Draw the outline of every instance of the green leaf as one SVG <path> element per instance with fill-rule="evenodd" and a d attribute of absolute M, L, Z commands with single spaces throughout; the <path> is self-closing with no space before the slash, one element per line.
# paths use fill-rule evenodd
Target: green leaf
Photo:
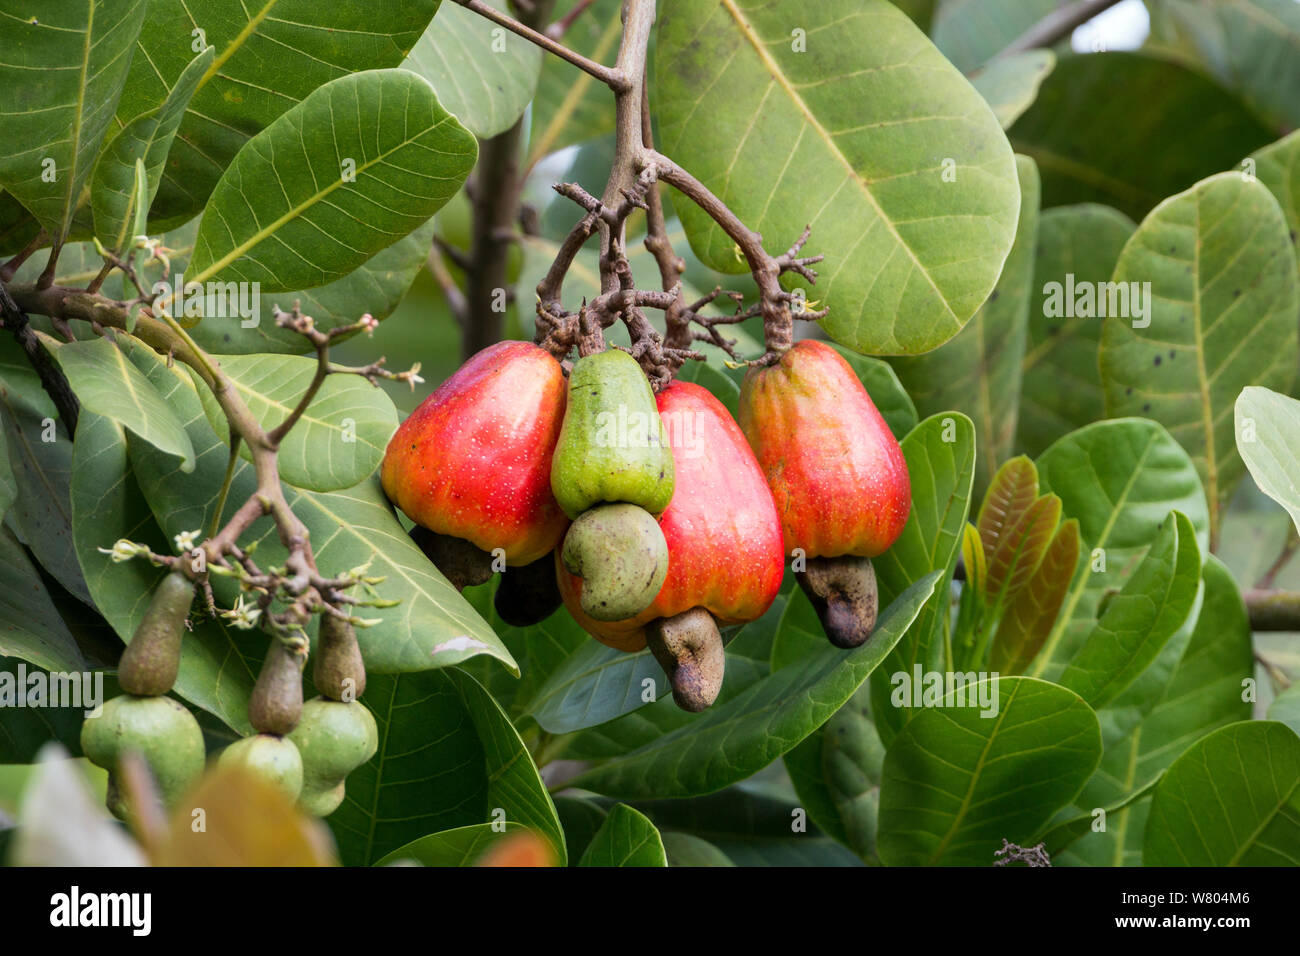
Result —
<path fill-rule="evenodd" d="M 1101 758 L 1101 734 L 1095 714 L 1077 695 L 1057 685 L 1025 677 L 1005 677 L 992 680 L 997 702 L 997 715 L 987 715 L 979 706 L 963 706 L 950 694 L 941 706 L 919 710 L 889 747 L 884 761 L 880 800 L 878 849 L 886 865 L 990 865 L 1002 838 L 1024 845 L 1059 811 L 1073 799 Z M 966 694 L 978 693 L 978 686 L 966 686 Z"/>
<path fill-rule="evenodd" d="M 1257 866 L 1300 865 L 1300 737 L 1286 725 L 1269 721 L 1248 721 L 1225 726 L 1205 736 L 1174 762 L 1156 788 L 1146 828 L 1141 861 L 1148 866 Z"/>
<path fill-rule="evenodd" d="M 215 50 L 208 46 L 190 61 L 157 109 L 136 117 L 107 142 L 94 168 L 91 196 L 95 233 L 108 249 L 121 254 L 134 236 L 146 232 L 131 221 L 145 217 L 159 188 L 166 160 L 176 133 L 190 100 L 200 81 L 213 62 Z M 143 162 L 147 177 L 147 189 L 141 194 L 135 186 L 136 166 Z"/>
<path fill-rule="evenodd" d="M 528 702 L 524 711 L 549 733 L 567 733 L 598 725 L 621 716 L 657 699 L 668 688 L 661 668 L 648 650 L 633 654 L 621 652 L 586 638 L 549 676 Z M 650 700 L 644 698 L 648 689 Z"/>
<path fill-rule="evenodd" d="M 945 575 L 911 627 L 872 678 L 873 711 L 882 740 L 891 741 L 910 715 L 910 710 L 887 707 L 890 688 L 889 675 L 899 672 L 911 673 L 917 664 L 926 669 L 946 667 L 946 631 L 950 601 L 949 586 L 969 508 L 976 453 L 974 427 L 970 420 L 958 412 L 928 417 L 901 442 L 911 481 L 912 509 L 902 533 L 888 551 L 873 559 L 882 606 L 906 590 L 910 583 L 935 570 Z"/>
<path fill-rule="evenodd" d="M 1242 390 L 1234 405 L 1234 417 L 1237 448 L 1252 477 L 1261 490 L 1284 507 L 1300 531 L 1300 487 L 1297 483 L 1300 472 L 1300 401 L 1261 387 L 1251 386 Z"/>
<path fill-rule="evenodd" d="M 374 712 L 380 735 L 380 748 L 371 761 L 348 776 L 345 801 L 329 819 L 345 864 L 370 864 L 395 855 L 393 851 L 429 833 L 501 820 L 530 826 L 551 842 L 564 862 L 564 839 L 552 801 L 526 748 L 501 708 L 472 677 L 452 669 L 409 675 L 369 677 L 364 702 Z"/>
<path fill-rule="evenodd" d="M 935 42 L 947 57 L 963 72 L 970 72 L 993 58 L 1032 26 L 1059 7 L 1057 0 L 940 0 L 935 11 L 932 32 Z"/>
<path fill-rule="evenodd" d="M 1300 734 L 1300 684 L 1294 684 L 1275 696 L 1268 709 L 1268 719 L 1286 724 L 1294 731 Z"/>
<path fill-rule="evenodd" d="M 103 139 L 110 127 L 145 13 L 146 0 L 75 0 L 55 5 L 42 4 L 37 17 L 26 0 L 2 0 L 0 14 L 6 21 L 5 59 L 0 64 L 0 85 L 12 110 L 0 114 L 0 184 L 34 214 L 57 245 L 68 235 Z"/>
<path fill-rule="evenodd" d="M 116 421 L 83 409 L 73 447 L 70 495 L 74 546 L 93 604 L 123 641 L 129 643 L 147 608 L 155 588 L 167 572 L 139 559 L 118 564 L 98 549 L 110 549 L 115 541 L 124 538 L 149 545 L 157 553 L 169 554 L 175 550 L 157 524 L 131 470 L 126 433 Z M 180 696 L 216 716 L 240 734 L 253 733 L 246 710 L 266 641 L 261 632 L 246 632 L 227 627 L 223 621 L 202 617 L 191 621 L 192 627 L 184 636 L 175 690 Z"/>
<path fill-rule="evenodd" d="M 437 14 L 402 65 L 427 79 L 438 93 L 440 103 L 477 137 L 488 138 L 507 130 L 519 120 L 535 93 L 543 51 L 531 42 L 452 2 L 442 4 Z M 486 0 L 487 4 L 502 12 L 509 12 L 504 0 Z"/>
<path fill-rule="evenodd" d="M 1077 693 L 1096 710 L 1110 703 L 1149 666 L 1190 615 L 1200 589 L 1201 559 L 1191 522 L 1179 512 L 1170 513 L 1135 572 L 1109 601 L 1091 633 L 1063 671 L 1058 682 Z"/>
<path fill-rule="evenodd" d="M 659 834 L 665 850 L 668 867 L 734 867 L 735 865 L 724 853 L 711 843 L 691 834 L 675 831 L 664 831 Z"/>
<path fill-rule="evenodd" d="M 1039 201 L 1038 175 L 1032 160 L 1017 155 L 1016 162 L 1022 200 L 1015 241 L 993 291 L 968 324 L 954 338 L 941 347 L 924 355 L 893 359 L 891 364 L 922 415 L 932 415 L 951 408 L 969 410 L 976 427 L 978 464 L 974 492 L 977 497 L 982 496 L 1000 463 L 1011 456 L 1018 411 L 1021 369 L 1032 288 Z"/>
<path fill-rule="evenodd" d="M 1276 130 L 1292 129 L 1300 125 L 1300 105 L 1293 93 L 1300 84 L 1300 10 L 1293 0 L 1223 0 L 1211 4 L 1186 2 L 1182 0 L 1158 0 L 1158 12 L 1166 29 L 1172 26 L 1194 54 L 1197 65 L 1243 98 L 1261 118 Z"/>
<path fill-rule="evenodd" d="M 816 651 L 762 679 L 672 731 L 580 774 L 571 785 L 625 798 L 688 796 L 712 792 L 747 777 L 793 747 L 829 718 L 856 691 L 913 622 L 941 575 L 936 571 L 916 583 L 883 611 L 870 642 L 846 653 L 823 641 Z M 791 598 L 781 622 L 782 631 L 795 614 L 800 626 L 820 626 L 801 593 Z"/>
<path fill-rule="evenodd" d="M 863 356 L 835 343 L 829 343 L 849 364 L 862 382 L 873 402 L 896 438 L 901 441 L 918 423 L 918 415 L 916 407 L 892 366 L 883 360 Z"/>
<path fill-rule="evenodd" d="M 1202 554 L 1208 549 L 1208 512 L 1200 479 L 1189 456 L 1158 423 L 1141 419 L 1116 419 L 1084 427 L 1057 440 L 1037 461 L 1041 490 L 1061 496 L 1064 514 L 1080 520 L 1081 562 L 1068 591 L 1060 615 L 1028 674 L 1054 679 L 1091 631 L 1103 594 L 1120 588 L 1137 567 L 1170 510 L 1180 511 L 1190 519 Z"/>
<path fill-rule="evenodd" d="M 396 409 L 386 394 L 358 375 L 335 374 L 327 377 L 305 412 L 283 439 L 278 456 L 281 479 L 299 488 L 324 492 L 354 487 L 373 473 L 382 460 L 386 446 L 397 426 Z M 289 416 L 315 376 L 319 364 L 315 358 L 269 355 L 223 356 L 220 365 L 260 425 L 270 431 Z M 228 442 L 228 424 L 221 408 L 208 388 L 198 389 L 210 426 Z M 240 454 L 251 462 L 251 454 L 243 446 Z"/>
<path fill-rule="evenodd" d="M 0 381 L 0 417 L 17 495 L 6 516 L 6 522 L 43 568 L 65 588 L 88 605 L 92 603 L 73 550 L 69 496 L 72 444 L 63 424 L 28 402 L 26 393 L 12 388 L 7 381 Z M 47 400 L 42 392 L 36 406 L 43 406 Z"/>
<path fill-rule="evenodd" d="M 904 14 L 883 0 L 835 0 L 811 6 L 798 0 L 725 0 L 717 5 L 670 0 L 661 6 L 657 50 L 657 106 L 664 151 L 691 171 L 775 250 L 787 248 L 811 223 L 810 253 L 824 253 L 815 298 L 831 310 L 822 324 L 831 337 L 860 352 L 906 354 L 928 351 L 958 333 L 993 289 L 1013 239 L 1019 202 L 1013 157 L 990 107 Z M 725 272 L 745 271 L 730 239 L 692 203 L 679 210 L 693 249 L 707 265 Z M 792 40 L 791 24 L 798 24 L 810 40 L 805 51 Z"/>
<path fill-rule="evenodd" d="M 84 408 L 113 419 L 163 452 L 181 459 L 181 471 L 188 473 L 194 469 L 194 450 L 183 426 L 150 382 L 128 358 L 126 352 L 148 348 L 129 336 L 107 337 L 62 344 L 49 335 L 41 335 L 41 340 L 54 356 Z"/>
<path fill-rule="evenodd" d="M 1148 711 L 1117 740 L 1107 740 L 1102 763 L 1074 803 L 1079 811 L 1090 815 L 1097 808 L 1110 808 L 1148 790 L 1158 777 L 1188 746 L 1215 728 L 1251 717 L 1251 704 L 1243 699 L 1245 682 L 1253 673 L 1254 663 L 1251 631 L 1244 604 L 1228 569 L 1211 554 L 1203 568 L 1204 598 L 1190 639 L 1168 683 L 1154 695 Z M 1089 834 L 1072 845 L 1069 860 L 1094 865 L 1126 865 L 1139 863 L 1149 802 L 1142 799 L 1118 814 L 1108 809 L 1105 830 Z M 1114 729 L 1114 706 L 1099 713 L 1105 737 Z"/>
<path fill-rule="evenodd" d="M 1034 49 L 996 59 L 971 76 L 971 82 L 991 106 L 1003 128 L 1007 130 L 1032 105 L 1040 85 L 1056 65 L 1056 56 L 1051 50 Z"/>
<path fill-rule="evenodd" d="M 585 867 L 667 867 L 666 853 L 659 832 L 645 815 L 622 803 L 613 806 L 577 865 Z"/>
<path fill-rule="evenodd" d="M 1218 171 L 1236 166 L 1242 157 L 1274 137 L 1239 101 L 1200 74 L 1172 62 L 1126 51 L 1063 56 L 1040 88 L 1036 101 L 1007 133 L 1014 149 L 1035 159 L 1041 174 L 1044 207 L 1086 202 L 1108 204 L 1138 220 L 1161 200 Z M 1122 109 L 1095 109 L 1096 103 L 1122 103 Z M 1144 162 L 1133 162 L 1134 155 L 1147 155 Z"/>
<path fill-rule="evenodd" d="M 1253 153 L 1250 158 L 1255 161 L 1255 173 L 1260 181 L 1271 191 L 1281 207 L 1293 237 L 1300 233 L 1300 129 L 1293 133 Z"/>
<path fill-rule="evenodd" d="M 115 120 L 121 126 L 154 109 L 165 99 L 196 52 L 209 43 L 217 49 L 216 60 L 202 76 L 175 139 L 152 215 L 168 228 L 198 213 L 225 169 L 246 141 L 325 82 L 356 71 L 399 66 L 437 12 L 438 0 L 374 0 L 365 4 L 323 4 L 313 0 L 267 0 L 196 12 L 190 0 L 151 0 Z"/>
<path fill-rule="evenodd" d="M 557 57 L 544 57 L 532 107 L 527 167 L 531 168 L 543 157 L 565 147 L 613 132 L 615 120 L 607 88 L 593 77 Z M 597 62 L 612 62 L 617 53 L 621 34 L 621 0 L 598 0 L 580 16 L 563 35 L 565 45 Z M 570 10 L 578 0 L 563 0 L 554 10 L 557 18 Z"/>
<path fill-rule="evenodd" d="M 392 851 L 375 862 L 375 866 L 385 866 L 411 860 L 428 867 L 455 867 L 472 866 L 481 858 L 491 845 L 505 835 L 527 829 L 523 824 L 507 821 L 501 827 L 491 823 L 483 823 L 460 827 L 426 835 Z"/>
<path fill-rule="evenodd" d="M 368 670 L 378 673 L 415 671 L 455 664 L 479 654 L 494 656 L 515 671 L 517 666 L 499 639 L 412 542 L 384 496 L 376 477 L 352 488 L 334 493 L 317 493 L 285 486 L 286 501 L 308 528 L 318 566 L 329 575 L 369 563 L 369 574 L 385 578 L 377 588 L 381 597 L 401 602 L 393 608 L 365 608 L 365 616 L 380 619 L 378 624 L 358 630 L 358 638 Z M 131 442 L 132 467 L 160 526 L 168 536 L 210 527 L 229 458 L 229 450 L 206 421 L 193 379 L 184 373 L 144 354 L 142 369 L 185 425 L 196 452 L 197 468 L 187 477 L 147 445 Z M 284 561 L 286 553 L 269 521 L 256 524 L 244 543 L 259 541 L 258 561 L 270 566 Z M 238 462 L 223 517 L 227 519 L 257 487 L 251 464 Z M 230 604 L 236 593 L 227 580 L 216 582 L 217 595 Z"/>
<path fill-rule="evenodd" d="M 213 279 L 261 283 L 262 294 L 323 285 L 347 275 L 373 255 L 420 227 L 461 187 L 478 154 L 475 138 L 441 107 L 427 81 L 405 70 L 379 70 L 347 75 L 322 86 L 269 125 L 241 149 L 212 192 L 201 221 L 186 281 L 200 283 Z"/>
<path fill-rule="evenodd" d="M 8 527 L 0 526 L 0 657 L 19 658 L 50 670 L 65 671 L 83 671 L 85 663 L 75 640 L 60 616 L 38 572 L 18 540 Z"/>
<path fill-rule="evenodd" d="M 1037 568 L 1024 587 L 1010 601 L 1002 617 L 991 645 L 990 667 L 1001 674 L 1015 674 L 1023 672 L 1037 655 L 1056 620 L 1078 563 L 1079 549 L 1079 527 L 1077 519 L 1069 519 L 1058 527 Z"/>
<path fill-rule="evenodd" d="M 1287 391 L 1295 378 L 1300 349 L 1296 317 L 1300 312 L 1300 285 L 1288 227 L 1274 198 L 1263 185 L 1223 172 L 1164 202 L 1142 223 L 1122 253 L 1113 276 L 1116 284 L 1150 283 L 1146 312 L 1139 318 L 1130 301 L 1130 316 L 1104 319 L 1099 360 L 1107 413 L 1111 417 L 1140 414 L 1161 421 L 1190 453 L 1204 482 L 1209 503 L 1212 540 L 1217 540 L 1221 512 L 1244 469 L 1234 439 L 1231 409 L 1243 387 L 1254 384 Z"/>
<path fill-rule="evenodd" d="M 1040 217 L 1028 319 L 1028 339 L 1025 350 L 1016 443 L 1036 457 L 1062 434 L 1105 418 L 1097 355 L 1102 323 L 1090 316 L 1065 316 L 1060 299 L 1053 296 L 1053 288 L 1073 303 L 1075 286 L 1109 281 L 1122 248 L 1137 227 L 1128 217 L 1108 207 L 1089 203 L 1044 210 Z"/>
<path fill-rule="evenodd" d="M 19 705 L 17 701 L 32 692 L 33 686 L 27 682 L 38 670 L 18 659 L 0 656 L 0 699 L 4 699 L 5 719 L 0 724 L 0 765 L 30 764 L 35 762 L 38 751 L 51 740 L 60 741 L 73 755 L 80 754 L 80 731 L 84 716 L 91 708 L 84 698 L 85 707 Z M 7 530 L 0 529 L 0 565 L 7 551 L 4 542 L 13 538 Z M 0 624 L 0 641 L 9 641 L 9 618 L 4 618 Z M 43 676 L 49 694 L 58 683 L 51 685 L 48 673 Z M 8 611 L 6 595 L 0 598 L 0 610 Z M 93 685 L 81 684 L 83 693 L 93 693 Z M 90 671 L 82 671 L 86 678 L 90 678 Z M 1 570 L 0 577 L 8 577 Z"/>
<path fill-rule="evenodd" d="M 1158 775 L 1142 787 L 1129 794 L 1110 806 L 1100 807 L 1085 815 L 1074 817 L 1052 826 L 1043 836 L 1042 842 L 1048 855 L 1054 858 L 1091 833 L 1104 833 L 1111 822 L 1111 817 L 1120 817 L 1136 805 L 1150 797 L 1159 780 Z"/>
<path fill-rule="evenodd" d="M 40 225 L 34 216 L 15 198 L 7 192 L 0 191 L 0 254 L 11 255 L 21 250 L 39 233 Z"/>

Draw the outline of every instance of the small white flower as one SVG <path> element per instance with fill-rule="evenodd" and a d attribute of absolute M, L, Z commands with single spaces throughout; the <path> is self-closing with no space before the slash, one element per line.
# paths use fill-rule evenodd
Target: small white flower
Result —
<path fill-rule="evenodd" d="M 135 543 L 127 539 L 119 539 L 111 549 L 97 548 L 99 552 L 108 554 L 114 563 L 122 563 L 138 556 L 148 555 L 149 551 L 147 546 Z"/>
<path fill-rule="evenodd" d="M 368 335 L 372 335 L 375 329 L 378 327 L 379 321 L 373 317 L 370 313 L 365 313 L 360 318 L 358 323 L 363 331 Z"/>
<path fill-rule="evenodd" d="M 222 616 L 229 620 L 233 626 L 239 629 L 249 629 L 253 628 L 261 614 L 261 609 L 245 603 L 244 594 L 237 597 L 235 605 L 231 610 L 221 612 Z"/>
<path fill-rule="evenodd" d="M 200 530 L 183 531 L 174 536 L 174 540 L 175 546 L 178 552 L 183 553 L 189 552 L 197 546 Z"/>

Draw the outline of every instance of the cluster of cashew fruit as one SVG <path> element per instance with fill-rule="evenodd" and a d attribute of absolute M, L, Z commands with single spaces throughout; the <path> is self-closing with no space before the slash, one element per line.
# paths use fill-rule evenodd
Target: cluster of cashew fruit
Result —
<path fill-rule="evenodd" d="M 312 677 L 320 696 L 303 703 L 302 677 L 309 649 L 305 636 L 273 639 L 250 697 L 247 715 L 256 733 L 227 746 L 218 757 L 219 766 L 238 765 L 275 786 L 304 811 L 323 817 L 343 802 L 345 777 L 375 754 L 378 742 L 377 727 L 368 709 L 355 700 L 365 687 L 365 671 L 353 626 L 344 619 L 326 614 L 322 618 Z M 107 701 L 100 716 L 86 719 L 80 739 L 85 757 L 109 772 L 107 803 L 113 814 L 125 820 L 129 810 L 117 780 L 123 756 L 132 751 L 148 765 L 164 805 L 171 808 L 205 769 L 204 737 L 195 718 L 182 704 L 168 696 L 179 672 L 182 643 L 194 595 L 194 583 L 179 571 L 170 571 L 159 585 L 119 664 L 118 679 L 124 694 Z"/>
<path fill-rule="evenodd" d="M 773 367 L 749 369 L 742 386 L 739 426 L 719 401 L 698 385 L 674 380 L 655 395 L 637 362 L 627 353 L 613 349 L 580 357 L 567 378 L 555 357 L 529 342 L 503 342 L 477 353 L 402 423 L 389 444 L 380 475 L 387 495 L 416 525 L 411 535 L 457 588 L 482 583 L 504 569 L 495 599 L 496 612 L 508 623 L 524 627 L 547 617 L 562 604 L 584 630 L 606 645 L 632 653 L 648 646 L 669 678 L 676 704 L 700 712 L 715 701 L 723 681 L 724 657 L 720 627 L 754 620 L 768 610 L 780 588 L 787 556 L 835 646 L 857 647 L 869 638 L 877 613 L 876 583 L 869 559 L 887 549 L 901 532 L 910 511 L 910 486 L 902 451 L 853 371 L 839 354 L 820 341 L 797 342 Z"/>

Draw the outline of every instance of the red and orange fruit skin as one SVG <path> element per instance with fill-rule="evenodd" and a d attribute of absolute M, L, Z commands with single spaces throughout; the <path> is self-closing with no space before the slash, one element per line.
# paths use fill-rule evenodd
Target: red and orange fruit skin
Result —
<path fill-rule="evenodd" d="M 387 497 L 411 519 L 431 531 L 467 540 L 485 551 L 503 548 L 508 566 L 529 564 L 556 548 L 568 523 L 550 488 L 551 461 L 561 427 L 566 399 L 566 384 L 560 364 L 550 354 L 530 342 L 508 341 L 493 345 L 472 356 L 401 424 L 389 442 L 381 469 L 381 481 Z"/>
<path fill-rule="evenodd" d="M 781 522 L 786 555 L 801 548 L 806 558 L 849 556 L 875 557 L 884 551 L 901 535 L 911 509 L 910 480 L 902 450 L 852 368 L 833 348 L 817 340 L 800 340 L 775 365 L 748 370 L 741 391 L 739 420 L 769 485 Z"/>
<path fill-rule="evenodd" d="M 580 603 L 582 580 L 569 573 L 557 557 L 557 573 L 565 607 L 588 633 L 609 646 L 634 653 L 646 646 L 645 625 L 660 617 L 671 617 L 700 605 L 710 611 L 722 626 L 758 619 L 769 608 L 779 590 L 784 570 L 780 523 L 767 485 L 741 430 L 723 405 L 705 389 L 692 383 L 673 382 L 656 396 L 657 407 L 667 430 L 674 457 L 675 479 L 674 495 L 659 521 L 670 551 L 667 577 L 652 604 L 637 617 L 617 622 L 598 622 L 583 613 Z"/>

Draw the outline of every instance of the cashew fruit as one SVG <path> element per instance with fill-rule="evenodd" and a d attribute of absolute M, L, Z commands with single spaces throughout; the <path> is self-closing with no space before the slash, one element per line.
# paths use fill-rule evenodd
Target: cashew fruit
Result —
<path fill-rule="evenodd" d="M 545 620 L 561 606 L 562 601 L 557 582 L 553 555 L 548 554 L 530 564 L 508 569 L 501 575 L 494 599 L 494 606 L 497 613 L 505 623 L 515 627 L 527 627 Z"/>
<path fill-rule="evenodd" d="M 620 503 L 597 506 L 580 515 L 571 526 L 564 539 L 561 555 L 566 569 L 583 580 L 580 602 L 584 611 L 597 621 L 617 621 L 636 616 L 652 603 L 663 583 L 669 564 L 668 546 L 660 526 L 648 512 L 636 505 Z"/>
<path fill-rule="evenodd" d="M 248 702 L 248 715 L 251 724 L 259 733 L 281 735 L 289 733 L 297 723 L 303 708 L 302 675 L 307 656 L 307 643 L 291 644 L 279 639 L 272 639 Z"/>
<path fill-rule="evenodd" d="M 302 809 L 317 816 L 326 816 L 333 812 L 344 799 L 346 776 L 373 756 L 378 748 L 378 731 L 373 717 L 365 706 L 357 701 L 345 702 L 316 697 L 304 703 L 301 719 L 288 738 L 297 748 L 302 760 L 303 784 L 298 803 Z"/>
<path fill-rule="evenodd" d="M 579 358 L 570 374 L 567 405 L 552 464 L 551 486 L 557 500 L 568 517 L 575 518 L 599 503 L 632 503 L 657 516 L 664 511 L 673 496 L 674 465 L 648 380 L 636 360 L 626 352 L 611 349 Z"/>
<path fill-rule="evenodd" d="M 150 769 L 166 806 L 171 806 L 204 769 L 205 755 L 203 736 L 196 719 L 182 704 L 168 697 L 122 695 L 105 702 L 100 716 L 87 718 L 82 727 L 80 740 L 83 753 L 93 763 L 109 771 L 110 782 L 108 806 L 114 815 L 124 819 L 126 810 L 115 782 L 119 761 L 126 751 L 136 751 L 141 755 Z"/>
<path fill-rule="evenodd" d="M 734 624 L 756 619 L 768 609 L 778 592 L 784 572 L 780 524 L 768 487 L 743 434 L 724 406 L 705 389 L 692 383 L 673 382 L 656 396 L 657 407 L 669 436 L 675 471 L 675 495 L 659 521 L 669 552 L 669 570 L 655 599 L 647 609 L 625 621 L 597 621 L 584 611 L 581 600 L 583 583 L 557 559 L 557 575 L 566 608 L 587 632 L 609 646 L 631 652 L 646 647 L 646 625 L 659 618 L 670 618 L 699 606 L 708 610 L 720 624 Z"/>
<path fill-rule="evenodd" d="M 550 354 L 529 342 L 505 341 L 478 352 L 455 372 L 399 426 L 388 446 L 380 471 L 385 494 L 415 523 L 437 534 L 461 539 L 486 552 L 503 549 L 507 565 L 523 565 L 539 559 L 558 546 L 568 522 L 551 492 L 551 464 L 563 417 L 566 389 L 561 366 Z"/>
<path fill-rule="evenodd" d="M 709 707 L 716 699 L 723 683 L 725 662 L 724 644 L 715 619 L 705 608 L 697 607 L 677 615 L 652 621 L 646 628 L 648 646 L 669 679 L 674 700 L 680 708 L 689 712 L 699 712 Z"/>
<path fill-rule="evenodd" d="M 125 693 L 137 696 L 158 696 L 168 693 L 174 684 L 179 670 L 182 640 L 194 595 L 194 583 L 180 571 L 171 571 L 159 583 L 144 614 L 119 662 L 118 680 Z"/>
<path fill-rule="evenodd" d="M 363 695 L 366 684 L 366 670 L 353 625 L 348 621 L 329 613 L 321 614 L 321 621 L 316 652 L 313 658 L 312 681 L 321 695 L 332 700 L 351 701 Z"/>
<path fill-rule="evenodd" d="M 270 734 L 257 734 L 236 741 L 224 749 L 218 758 L 218 767 L 241 766 L 283 791 L 290 801 L 297 801 L 303 785 L 303 766 L 301 757 L 294 743 L 287 738 Z"/>

